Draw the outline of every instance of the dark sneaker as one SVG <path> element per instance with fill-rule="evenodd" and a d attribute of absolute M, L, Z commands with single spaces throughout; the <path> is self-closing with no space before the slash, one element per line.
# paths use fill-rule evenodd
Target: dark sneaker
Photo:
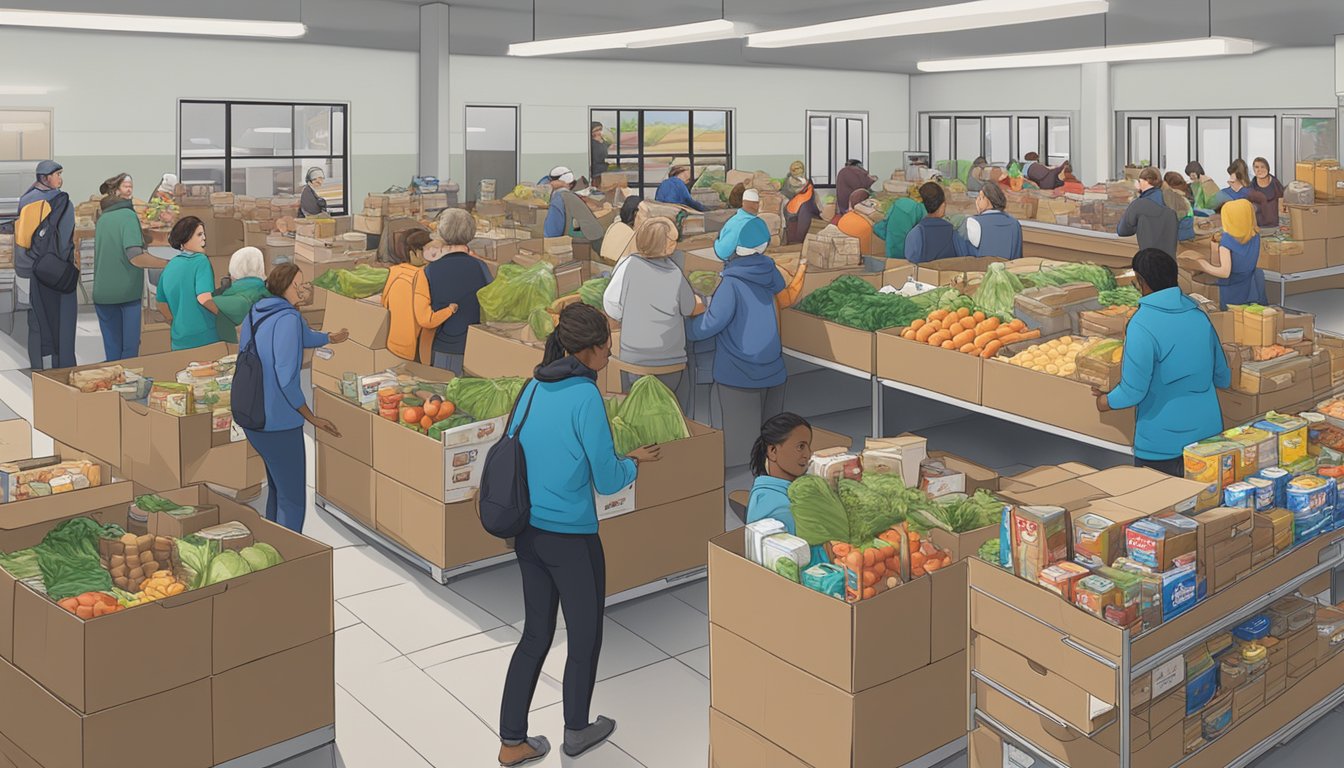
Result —
<path fill-rule="evenodd" d="M 594 722 L 584 729 L 577 731 L 566 729 L 564 737 L 563 752 L 570 757 L 577 757 L 606 741 L 616 729 L 616 721 L 600 715 Z"/>

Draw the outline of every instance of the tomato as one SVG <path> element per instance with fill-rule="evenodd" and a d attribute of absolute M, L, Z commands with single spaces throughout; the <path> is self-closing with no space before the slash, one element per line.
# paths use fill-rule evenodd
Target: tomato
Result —
<path fill-rule="evenodd" d="M 443 404 L 442 399 L 435 396 L 427 401 L 424 407 L 424 411 L 427 416 L 437 421 L 439 417 L 439 412 Z"/>
<path fill-rule="evenodd" d="M 401 414 L 401 418 L 404 423 L 414 425 L 418 425 L 424 417 L 424 412 L 422 408 L 414 406 L 409 406 L 402 409 Z"/>
<path fill-rule="evenodd" d="M 434 420 L 431 415 L 426 414 L 420 421 L 419 425 L 423 428 L 427 430 L 434 424 Z"/>

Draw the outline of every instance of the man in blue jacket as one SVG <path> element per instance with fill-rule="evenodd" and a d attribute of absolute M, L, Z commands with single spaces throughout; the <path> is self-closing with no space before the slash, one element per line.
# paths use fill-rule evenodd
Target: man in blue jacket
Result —
<path fill-rule="evenodd" d="M 905 238 L 905 259 L 913 264 L 969 255 L 969 247 L 965 239 L 946 218 L 946 195 L 940 183 L 930 181 L 920 187 L 920 197 L 927 215 L 916 224 Z"/>
<path fill-rule="evenodd" d="M 689 207 L 702 212 L 706 210 L 705 206 L 694 199 L 690 191 L 690 186 L 692 175 L 690 167 L 682 165 L 674 165 L 669 170 L 668 176 L 659 186 L 655 194 L 655 202 L 675 204 Z"/>
<path fill-rule="evenodd" d="M 729 261 L 735 253 L 742 229 L 750 222 L 759 218 L 760 204 L 760 194 L 755 188 L 745 190 L 742 197 L 742 206 L 735 215 L 726 222 L 713 245 L 716 255 L 723 261 Z"/>
<path fill-rule="evenodd" d="M 1182 457 L 1184 447 L 1222 432 L 1223 422 L 1216 389 L 1229 387 L 1231 376 L 1219 339 L 1207 315 L 1177 287 L 1177 266 L 1175 260 L 1160 249 L 1145 249 L 1134 256 L 1133 267 L 1142 296 L 1138 310 L 1127 326 L 1120 384 L 1108 394 L 1094 388 L 1099 412 L 1135 407 L 1135 466 L 1146 466 L 1180 478 L 1184 472 Z"/>
<path fill-rule="evenodd" d="M 764 419 L 782 412 L 786 373 L 774 298 L 786 286 L 777 266 L 764 252 L 770 241 L 770 234 L 764 222 L 758 218 L 746 223 L 737 239 L 737 247 L 722 271 L 722 282 L 712 297 L 707 311 L 689 322 L 687 336 L 692 341 L 716 339 L 710 416 L 714 425 L 725 432 L 725 451 L 730 467 L 747 463 L 750 448 Z"/>

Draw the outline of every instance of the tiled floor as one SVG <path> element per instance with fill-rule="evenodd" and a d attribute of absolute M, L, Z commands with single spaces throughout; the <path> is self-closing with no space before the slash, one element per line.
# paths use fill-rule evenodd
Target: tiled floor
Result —
<path fill-rule="evenodd" d="M 500 686 L 524 617 L 517 568 L 510 563 L 466 576 L 445 587 L 367 542 L 359 534 L 320 511 L 310 509 L 304 532 L 335 547 L 337 745 L 287 761 L 283 768 L 484 768 L 495 764 Z M 593 712 L 612 715 L 620 724 L 610 743 L 576 761 L 556 753 L 541 765 L 583 768 L 688 768 L 706 765 L 708 696 L 708 587 L 701 581 L 609 609 Z M 890 393 L 886 398 L 887 433 L 916 428 L 936 445 L 1009 474 L 1039 463 L 1073 459 L 1106 466 L 1120 457 L 1049 438 L 1009 423 Z M 828 428 L 860 438 L 870 432 L 867 389 L 828 373 L 797 371 L 789 386 L 789 406 Z M 1337 710 L 1287 745 L 1262 758 L 1258 766 L 1337 766 L 1344 712 Z M 565 642 L 562 622 L 533 701 L 532 729 L 558 743 L 563 729 L 561 694 Z M 0 403 L 20 416 L 31 417 L 31 399 L 22 344 L 0 334 Z M 746 487 L 751 480 L 743 467 L 728 470 L 728 487 Z M 85 351 L 86 335 L 81 333 L 81 360 L 99 360 L 98 349 Z M 967 765 L 963 754 L 944 763 L 946 767 Z M 81 328 L 97 328 L 90 315 L 81 315 Z"/>

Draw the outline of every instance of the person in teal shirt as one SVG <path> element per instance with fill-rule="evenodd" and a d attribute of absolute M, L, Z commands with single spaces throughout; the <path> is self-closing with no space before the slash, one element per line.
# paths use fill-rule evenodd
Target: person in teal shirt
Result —
<path fill-rule="evenodd" d="M 796 479 L 806 473 L 811 457 L 812 430 L 808 422 L 796 414 L 784 412 L 770 418 L 762 425 L 760 434 L 751 450 L 750 465 L 754 480 L 747 508 L 747 523 L 768 519 L 773 519 L 783 523 L 788 533 L 797 534 L 788 494 L 789 485 Z"/>
<path fill-rule="evenodd" d="M 215 319 L 219 340 L 237 344 L 239 326 L 247 316 L 253 305 L 270 295 L 266 287 L 266 276 L 264 256 L 258 248 L 249 246 L 240 249 L 231 256 L 229 266 L 230 285 L 215 292 L 214 300 L 219 311 Z"/>
<path fill-rule="evenodd" d="M 1160 249 L 1144 249 L 1134 257 L 1133 267 L 1142 297 L 1138 309 L 1126 328 L 1120 384 L 1107 394 L 1094 387 L 1099 412 L 1135 407 L 1134 465 L 1148 467 L 1180 478 L 1185 474 L 1182 456 L 1184 447 L 1221 433 L 1224 424 L 1216 388 L 1228 388 L 1232 378 L 1220 341 L 1208 316 L 1177 285 L 1177 261 Z"/>
<path fill-rule="evenodd" d="M 893 203 L 885 220 L 877 223 L 873 232 L 885 241 L 886 255 L 888 259 L 904 259 L 906 237 L 925 215 L 925 208 L 909 196 L 897 200 Z"/>
<path fill-rule="evenodd" d="M 205 227 L 198 217 L 187 216 L 177 222 L 170 233 L 169 245 L 181 252 L 171 259 L 163 271 L 157 284 L 156 297 L 160 311 L 171 325 L 171 346 L 174 351 L 204 346 L 220 340 L 215 319 L 219 311 L 212 294 L 215 289 L 213 270 L 208 258 L 203 251 L 206 241 Z"/>

